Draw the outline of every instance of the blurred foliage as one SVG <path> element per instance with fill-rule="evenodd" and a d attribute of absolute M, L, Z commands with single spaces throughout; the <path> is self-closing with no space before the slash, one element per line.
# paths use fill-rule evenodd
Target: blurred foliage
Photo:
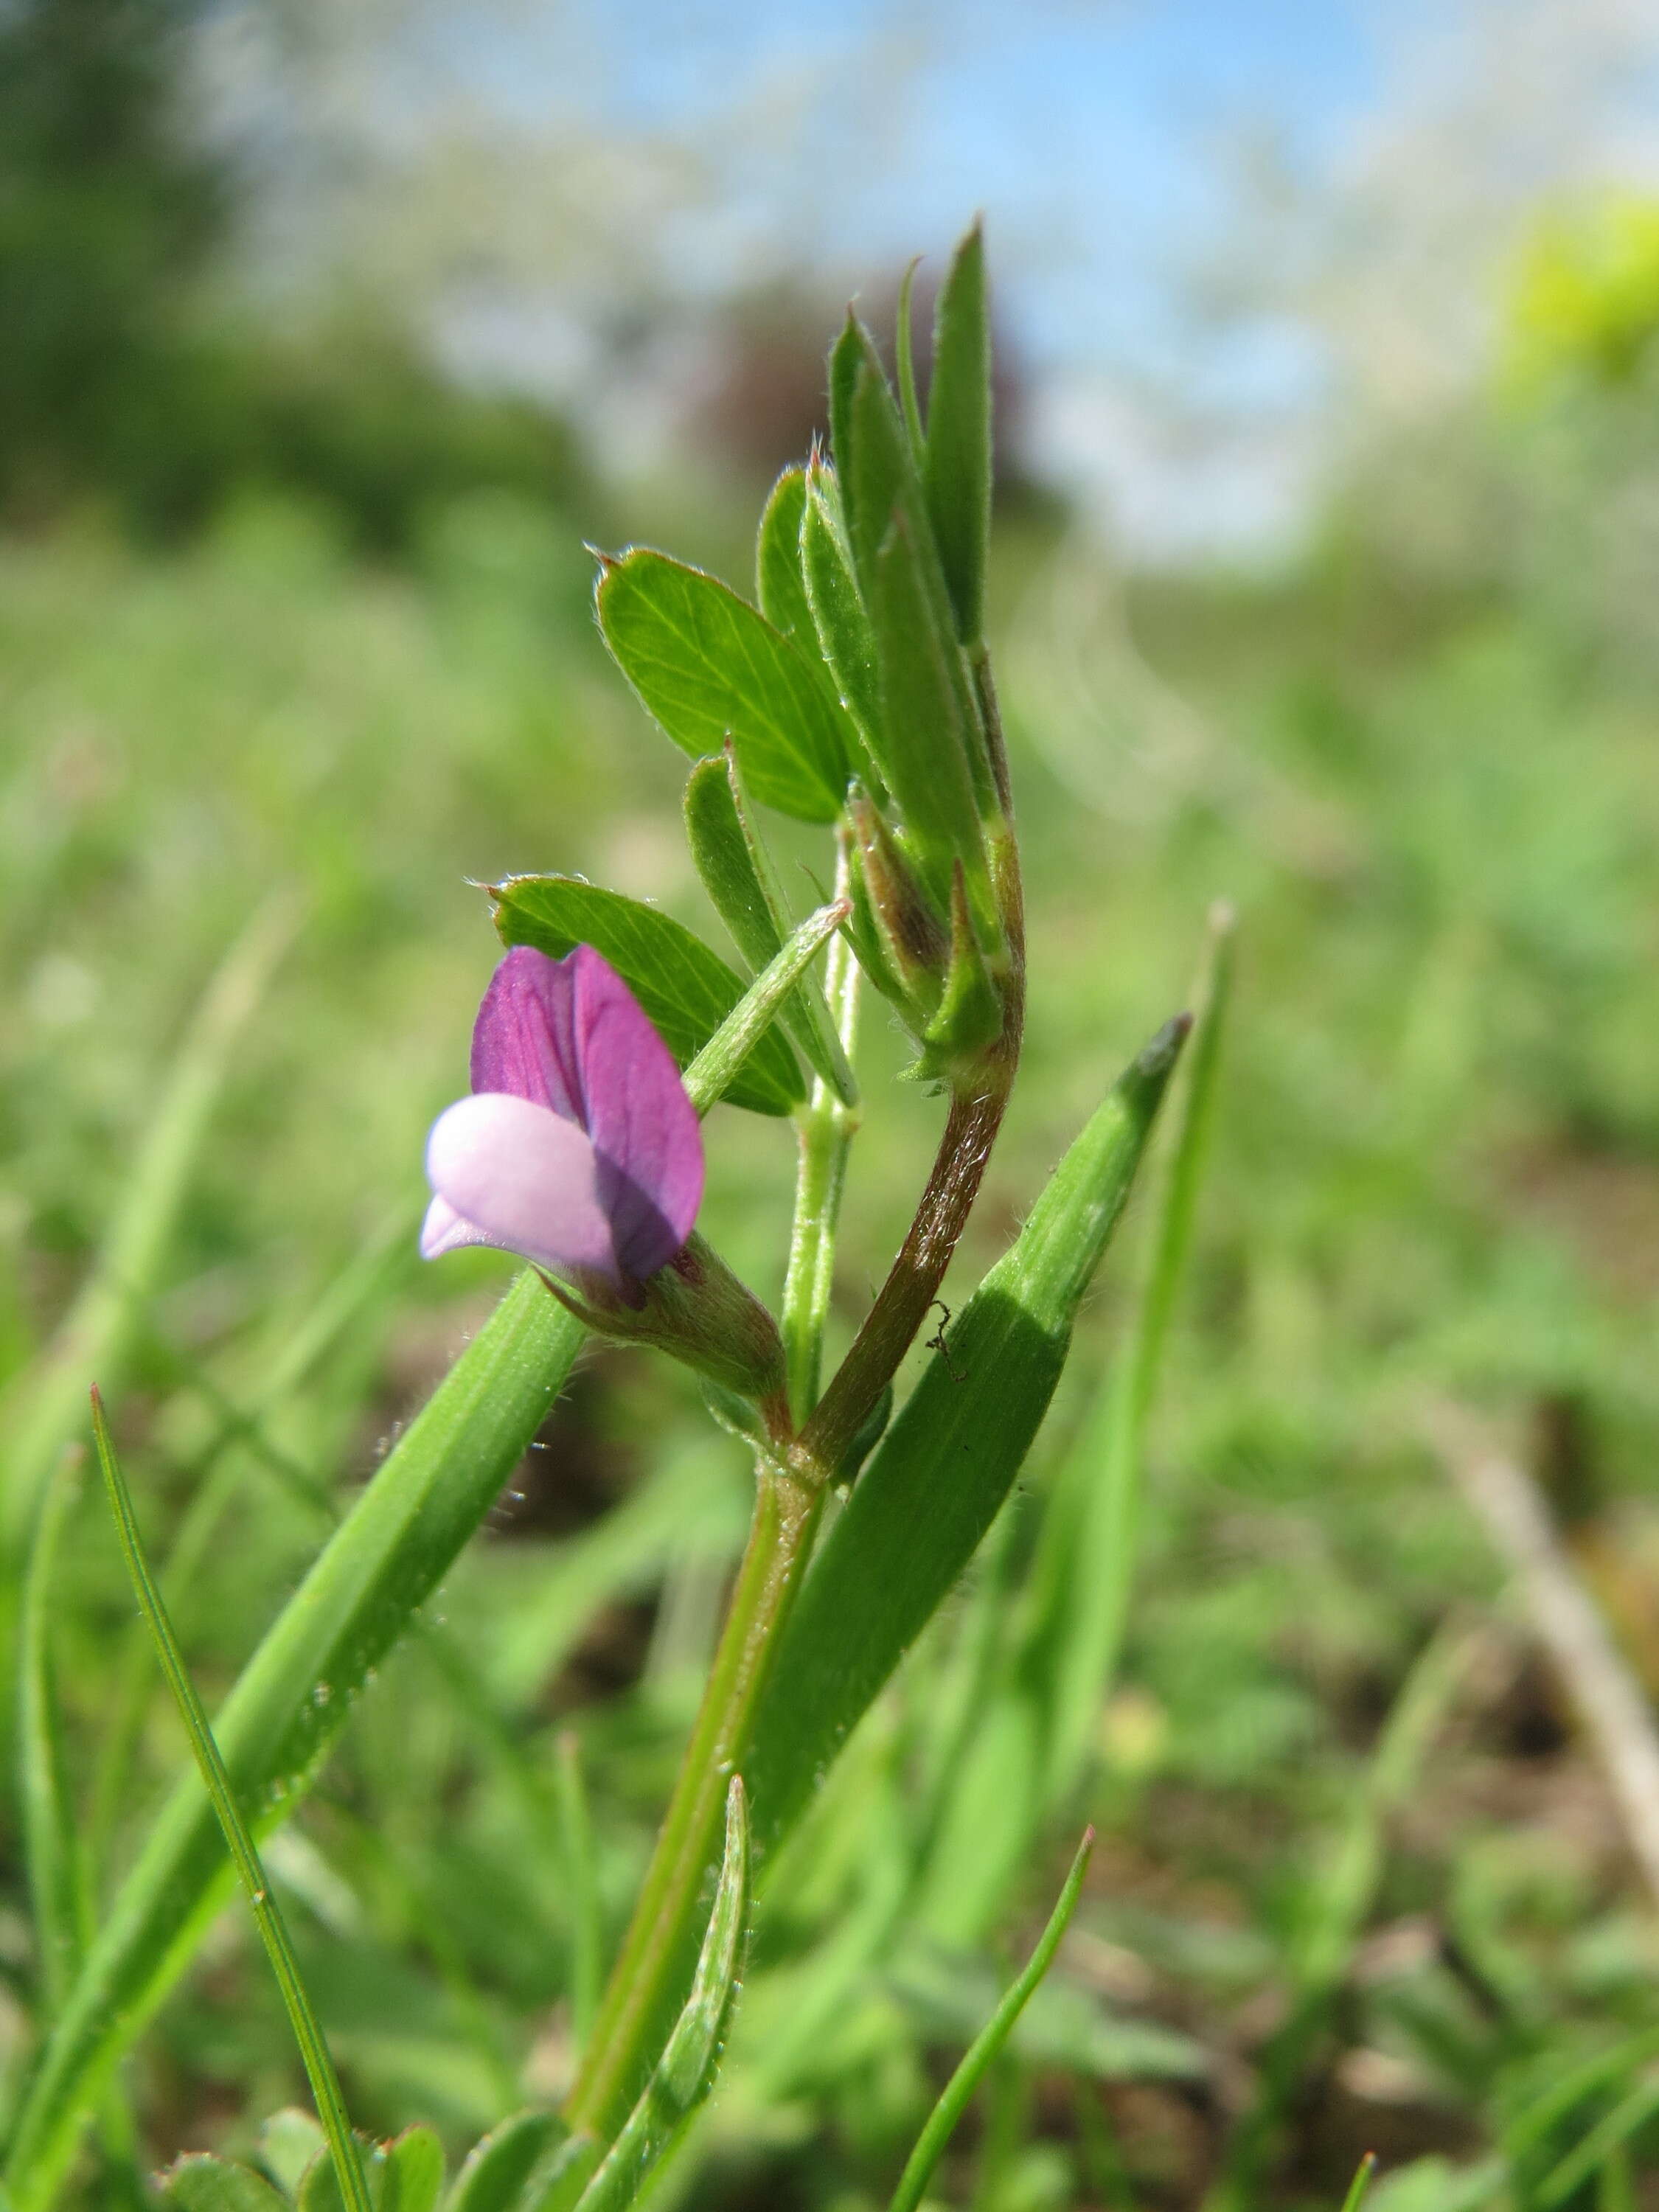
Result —
<path fill-rule="evenodd" d="M 1510 373 L 1529 384 L 1564 372 L 1584 374 L 1610 386 L 1628 382 L 1645 367 L 1659 334 L 1659 198 L 1626 190 L 1605 194 L 1586 208 L 1549 215 L 1535 222 L 1521 257 L 1510 306 Z"/>
<path fill-rule="evenodd" d="M 1631 2203 L 1659 2153 L 1644 2069 L 1659 2043 L 1651 1918 L 1642 1909 L 1606 1797 L 1475 1533 L 1419 1441 L 1423 1404 L 1448 1392 L 1509 1422 L 1563 1509 L 1565 1539 L 1652 1684 L 1659 1604 L 1659 1067 L 1651 580 L 1659 555 L 1644 217 L 1626 246 L 1573 246 L 1518 313 L 1576 373 L 1358 444 L 1306 560 L 1271 574 L 1127 578 L 1035 506 L 1004 517 L 991 629 L 1033 886 L 1030 1048 L 1011 1119 L 948 1296 L 999 1249 L 1125 1054 L 1182 1000 L 1208 903 L 1231 894 L 1242 913 L 1238 998 L 1192 1277 L 1152 1431 L 1140 1576 L 1078 1806 L 1102 1831 L 1074 1933 L 942 2171 L 941 2199 L 1008 2212 L 1040 2207 L 1339 2203 L 1361 2149 L 1395 2169 L 1379 2208 Z M 0 962 L 18 980 L 0 1030 L 0 1385 L 47 1345 L 111 1214 L 196 997 L 272 889 L 292 889 L 298 939 L 243 1042 L 114 1407 L 146 1534 L 163 1558 L 210 1483 L 225 1510 L 175 1612 L 211 1705 L 322 1540 L 331 1516 L 495 1294 L 501 1264 L 482 1253 L 422 1271 L 412 1251 L 422 1139 L 464 1069 L 467 1023 L 496 948 L 474 885 L 505 871 L 580 869 L 709 934 L 677 823 L 682 767 L 605 665 L 555 427 L 455 393 L 385 330 L 232 343 L 216 320 L 210 270 L 232 234 L 235 192 L 172 128 L 183 17 L 113 0 L 28 0 L 3 20 Z M 608 1945 L 644 1862 L 742 1536 L 749 1478 L 663 1364 L 591 1352 L 477 1547 L 353 1719 L 322 1788 L 269 1853 L 356 2117 L 379 2132 L 431 2119 L 453 2150 L 522 2102 L 556 2095 L 570 2063 L 580 1923 L 556 1803 L 578 1735 L 599 1850 L 593 1871 Z M 1075 1835 L 1051 1864 L 1005 1863 L 1023 1833 L 1018 1730 L 1004 1693 L 1027 1630 L 1046 1499 L 1091 1435 L 1129 1268 L 1120 1259 L 1085 1317 L 1074 1370 L 1030 1474 L 953 1610 L 856 1740 L 786 1869 L 739 2010 L 725 2086 L 662 2203 L 873 2208 L 937 2087 L 987 2013 L 1000 1939 L 1041 1916 Z M 95 1514 L 71 1516 L 55 1633 L 74 1802 L 102 1893 L 128 1863 L 183 1746 L 145 1667 L 112 1544 Z M 275 1993 L 240 1921 L 228 1918 L 127 2071 L 144 2157 L 188 2146 L 256 2156 L 261 2119 L 301 2093 Z M 930 1102 L 890 1082 L 901 1042 L 874 1008 L 834 1326 L 844 1338 L 868 1302 L 935 1133 Z M 774 1298 L 792 1170 L 788 1131 L 711 1121 L 708 1225 L 757 1290 Z M 0 1911 L 0 2081 L 9 2097 L 28 2061 L 35 2002 L 15 1858 Z M 746 585 L 747 525 L 721 507 L 694 518 L 699 555 Z M 118 2130 L 88 2165 L 84 2202 L 130 2202 L 118 2190 Z"/>
<path fill-rule="evenodd" d="M 191 34 L 204 11 L 199 0 L 21 0 L 0 16 L 0 514 L 36 525 L 90 495 L 143 533 L 172 535 L 197 527 L 243 489 L 264 488 L 312 499 L 334 512 L 357 547 L 377 554 L 406 550 L 427 511 L 462 492 L 491 488 L 561 500 L 582 481 L 572 436 L 548 411 L 520 399 L 461 392 L 434 373 L 407 332 L 364 310 L 299 311 L 231 309 L 227 276 L 240 242 L 243 181 L 234 157 L 193 131 Z"/>

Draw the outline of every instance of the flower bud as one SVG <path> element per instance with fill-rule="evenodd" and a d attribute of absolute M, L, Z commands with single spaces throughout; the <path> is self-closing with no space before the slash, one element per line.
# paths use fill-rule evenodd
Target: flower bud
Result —
<path fill-rule="evenodd" d="M 601 1277 L 580 1277 L 573 1286 L 544 1276 L 554 1295 L 596 1334 L 618 1341 L 648 1345 L 665 1351 L 714 1383 L 759 1403 L 778 1397 L 785 1389 L 785 1358 L 774 1318 L 702 1236 L 695 1231 L 671 1261 L 642 1281 L 618 1289 Z"/>

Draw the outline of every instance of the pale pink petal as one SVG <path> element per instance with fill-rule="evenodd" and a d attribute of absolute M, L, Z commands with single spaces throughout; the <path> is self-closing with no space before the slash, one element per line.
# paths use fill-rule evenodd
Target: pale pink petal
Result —
<path fill-rule="evenodd" d="M 434 1196 L 424 1218 L 420 1241 L 420 1251 L 423 1259 L 432 1260 L 453 1249 L 477 1245 L 494 1245 L 495 1242 L 457 1212 L 444 1197 Z"/>
<path fill-rule="evenodd" d="M 512 1095 L 485 1092 L 459 1101 L 437 1119 L 428 1138 L 426 1169 L 434 1190 L 465 1222 L 486 1239 L 560 1273 L 587 1272 L 619 1282 L 623 1274 L 607 1209 L 601 1198 L 599 1160 L 585 1133 L 547 1108 Z"/>

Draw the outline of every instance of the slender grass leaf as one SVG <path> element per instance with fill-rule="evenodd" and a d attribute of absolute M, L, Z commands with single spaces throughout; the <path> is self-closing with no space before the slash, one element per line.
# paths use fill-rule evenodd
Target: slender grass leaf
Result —
<path fill-rule="evenodd" d="M 780 1009 L 794 994 L 814 959 L 847 918 L 850 908 L 845 900 L 821 908 L 800 924 L 747 990 L 713 1036 L 684 1072 L 685 1090 L 700 1115 L 732 1091 L 757 1046 L 764 1041 Z"/>
<path fill-rule="evenodd" d="M 927 505 L 960 638 L 969 646 L 977 644 L 982 634 L 992 488 L 992 384 L 990 334 L 981 225 L 976 222 L 959 246 L 938 300 L 923 476 Z"/>
<path fill-rule="evenodd" d="M 912 2153 L 890 2203 L 890 2212 L 916 2212 L 933 2173 L 973 2094 L 1006 2042 L 1023 2009 L 1050 1966 L 1077 1905 L 1095 1837 L 1091 1827 L 1085 1832 L 1054 1909 L 1024 1970 L 1014 1982 L 947 2083 Z"/>
<path fill-rule="evenodd" d="M 704 1048 L 744 998 L 745 987 L 738 975 L 684 926 L 658 908 L 570 876 L 516 876 L 493 888 L 497 931 L 507 945 L 530 945 L 555 958 L 564 957 L 579 942 L 592 945 L 623 976 L 683 1069 Z M 781 1035 L 763 1035 L 726 1094 L 730 1103 L 774 1115 L 787 1115 L 805 1097 L 805 1085 L 790 1048 Z"/>
<path fill-rule="evenodd" d="M 769 855 L 746 808 L 730 748 L 724 757 L 698 762 L 686 782 L 684 805 L 690 848 L 705 888 L 734 943 L 752 969 L 761 971 L 776 957 L 788 932 L 787 911 Z M 857 1103 L 857 1088 L 811 968 L 781 1005 L 781 1018 L 812 1068 L 849 1104 Z"/>
<path fill-rule="evenodd" d="M 1043 1416 L 1066 1357 L 1077 1309 L 1121 1215 L 1186 1029 L 1170 1024 L 1126 1072 L 1054 1171 L 1018 1239 L 976 1290 L 863 1473 L 809 1573 L 769 1672 L 745 1769 L 753 1798 L 757 1844 L 769 1850 L 796 1816 L 898 1661 L 951 1590 L 1006 1498 Z"/>
<path fill-rule="evenodd" d="M 1066 1803 L 1078 1786 L 1097 1735 L 1098 1717 L 1124 1633 L 1135 1560 L 1146 1422 L 1188 1256 L 1215 1111 L 1218 1065 L 1234 967 L 1231 909 L 1218 907 L 1211 916 L 1209 943 L 1194 998 L 1194 1025 L 1167 1116 L 1150 1216 L 1150 1242 L 1126 1344 L 1056 1478 L 1048 1502 L 1032 1578 L 1033 1626 L 1023 1673 L 1045 1712 L 1037 1722 L 1046 1736 L 1044 1809 Z"/>
<path fill-rule="evenodd" d="M 1532 2193 L 1530 2201 L 1542 2212 L 1556 2212 L 1556 2208 L 1568 2203 L 1659 2111 L 1659 2081 L 1647 2080 L 1636 2082 L 1621 2100 L 1546 2177 Z"/>
<path fill-rule="evenodd" d="M 852 768 L 854 732 L 813 664 L 757 610 L 711 575 L 642 548 L 607 566 L 597 592 L 598 617 L 607 644 L 631 687 L 670 738 L 695 757 L 718 750 L 730 736 L 746 782 L 758 801 L 805 821 L 824 823 L 836 819 Z"/>
<path fill-rule="evenodd" d="M 219 1717 L 216 1735 L 245 1814 L 255 1832 L 276 1825 L 299 1801 L 373 1670 L 403 1636 L 490 1508 L 568 1376 L 584 1333 L 528 1271 L 519 1279 L 383 1465 L 249 1661 Z M 213 1807 L 193 1774 L 176 1787 L 93 1946 L 27 2090 L 10 2147 L 5 2179 L 20 2212 L 44 2212 L 110 2070 L 185 1965 L 224 1896 L 229 1872 Z"/>
<path fill-rule="evenodd" d="M 20 1549 L 40 1492 L 66 1445 L 82 1432 L 88 1377 L 95 1371 L 112 1388 L 123 1376 L 143 1305 L 155 1290 L 183 1199 L 238 1036 L 257 1006 L 294 932 L 295 917 L 289 900 L 279 896 L 259 909 L 216 970 L 186 1033 L 142 1142 L 92 1273 L 40 1359 L 16 1382 L 0 1412 L 0 1431 L 6 1434 L 4 1496 L 0 1497 L 0 1533 L 14 1554 Z"/>
<path fill-rule="evenodd" d="M 749 1838 L 745 1791 L 740 1777 L 733 1775 L 726 1792 L 724 1850 L 720 1877 L 689 1999 L 641 2094 L 599 2169 L 578 2201 L 577 2212 L 622 2212 L 635 2202 L 647 2176 L 671 2150 L 690 2118 L 712 2088 L 738 1981 L 749 1911 Z"/>
<path fill-rule="evenodd" d="M 777 479 L 763 511 L 757 544 L 757 594 L 761 611 L 773 627 L 811 661 L 818 658 L 817 634 L 805 591 L 801 559 L 801 533 L 806 501 L 806 471 L 798 465 L 785 470 Z"/>
<path fill-rule="evenodd" d="M 161 2179 L 161 2203 L 179 2209 L 179 2212 L 287 2212 L 288 2200 L 251 2170 L 200 2153 L 181 2157 Z"/>
<path fill-rule="evenodd" d="M 419 1206 L 400 1206 L 332 1281 L 271 1356 L 246 1406 L 220 1407 L 213 1433 L 179 1470 L 188 1500 L 159 1577 L 163 1595 L 175 1615 L 191 1594 L 251 1462 L 260 1461 L 266 1425 L 368 1310 L 384 1306 L 395 1273 L 408 1266 L 422 1213 Z M 110 1668 L 117 1686 L 105 1727 L 92 1794 L 90 1863 L 100 1867 L 127 1791 L 149 1700 L 149 1670 L 142 1664 L 147 1631 L 139 1618 Z M 231 1452 L 237 1444 L 246 1447 L 246 1457 Z"/>
<path fill-rule="evenodd" d="M 833 473 L 820 462 L 810 471 L 808 496 L 802 525 L 801 553 L 804 575 L 820 650 L 842 702 L 857 726 L 872 765 L 879 743 L 880 696 L 874 634 L 852 568 L 839 509 L 838 490 Z"/>
<path fill-rule="evenodd" d="M 70 1787 L 52 1644 L 57 1607 L 54 1588 L 59 1538 L 65 1513 L 79 1495 L 79 1470 L 76 1456 L 65 1451 L 41 1496 L 28 1557 L 21 1603 L 20 1669 L 19 1777 L 23 1841 L 45 2017 L 54 2017 L 69 1991 L 90 1932 L 90 1899 L 76 1812 Z"/>
<path fill-rule="evenodd" d="M 281 1992 L 325 2135 L 344 2212 L 369 2212 L 369 2201 L 331 2055 L 306 1990 L 285 1922 L 237 1802 L 236 1791 L 188 1671 L 143 1547 L 132 1502 L 114 1451 L 96 1389 L 92 1396 L 94 1442 L 127 1568 L 219 1825 Z"/>
<path fill-rule="evenodd" d="M 444 2212 L 516 2212 L 526 2187 L 550 2153 L 559 2150 L 571 2139 L 562 2118 L 551 2111 L 532 2109 L 511 2116 L 483 2137 L 467 2155 L 447 2203 Z"/>
<path fill-rule="evenodd" d="M 1378 2155 L 1372 2150 L 1362 2157 L 1342 2205 L 1340 2212 L 1361 2212 L 1375 2174 Z"/>
<path fill-rule="evenodd" d="M 1659 2057 L 1659 2027 L 1648 2027 L 1571 2068 L 1540 2095 L 1531 2098 L 1504 2132 L 1503 2147 L 1507 2157 L 1515 2163 L 1532 2154 L 1577 2106 Z"/>
<path fill-rule="evenodd" d="M 1475 1644 L 1468 1632 L 1448 1626 L 1431 1639 L 1413 1663 L 1390 1711 L 1363 1787 L 1355 1794 L 1341 1832 L 1323 1861 L 1319 1879 L 1310 1886 L 1290 1949 L 1295 2002 L 1259 2055 L 1255 2099 L 1234 2127 L 1223 2167 L 1207 2200 L 1213 2212 L 1246 2212 L 1256 2203 L 1282 2121 L 1306 2075 L 1310 2052 L 1323 2031 L 1374 1904 L 1384 1864 L 1387 1820 L 1415 1790 L 1423 1761 L 1466 1671 Z"/>

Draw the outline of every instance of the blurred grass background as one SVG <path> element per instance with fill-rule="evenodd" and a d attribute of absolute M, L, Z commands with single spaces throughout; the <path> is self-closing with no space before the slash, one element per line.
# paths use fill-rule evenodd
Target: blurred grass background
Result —
<path fill-rule="evenodd" d="M 1659 227 L 1641 184 L 1512 192 L 1468 372 L 1408 409 L 1350 393 L 1296 526 L 1254 541 L 1126 544 L 1018 431 L 1042 411 L 1012 327 L 994 629 L 1032 889 L 1030 1044 L 1009 1124 L 952 1281 L 964 1290 L 999 1249 L 1075 1126 L 1144 1036 L 1183 1000 L 1207 908 L 1225 894 L 1241 915 L 1241 971 L 1195 1263 L 1154 1419 L 1144 1546 L 1088 1806 L 1103 1835 L 1060 2002 L 948 2171 L 978 2212 L 1073 2204 L 1332 2202 L 1366 2148 L 1383 2153 L 1389 2204 L 1659 2203 L 1653 1901 L 1560 1686 L 1423 1430 L 1451 1400 L 1491 1419 L 1549 1498 L 1563 1548 L 1652 1692 L 1659 1684 Z M 484 1255 L 423 1271 L 413 1256 L 422 1136 L 460 1084 L 476 996 L 493 962 L 480 883 L 555 866 L 660 900 L 715 941 L 677 828 L 681 764 L 605 663 L 583 545 L 638 535 L 745 581 L 767 474 L 817 422 L 835 267 L 702 298 L 721 370 L 681 424 L 694 459 L 627 466 L 578 409 L 460 374 L 400 296 L 283 263 L 268 139 L 228 148 L 223 50 L 253 13 L 29 0 L 0 20 L 0 1367 L 10 1416 L 125 1192 L 193 1008 L 228 945 L 274 895 L 293 901 L 293 939 L 238 1042 L 154 1282 L 102 1377 L 154 1543 L 223 1486 L 203 1566 L 177 1594 L 191 1659 L 216 1694 L 502 1279 Z M 659 1364 L 594 1352 L 447 1594 L 441 1635 L 386 1671 L 313 1802 L 272 1845 L 360 2122 L 434 2118 L 458 2142 L 568 2071 L 567 1874 L 552 1811 L 556 1745 L 573 1728 L 593 1793 L 606 1924 L 620 1929 L 712 1636 L 749 1480 Z M 1042 1911 L 1070 1842 L 978 1904 L 935 1862 L 901 1955 L 859 1954 L 937 1724 L 1078 1429 L 1121 1318 L 1133 1259 L 1109 1266 L 998 1558 L 872 1725 L 803 1851 L 701 2152 L 671 2185 L 681 2202 L 844 2208 L 880 2202 L 935 2073 L 985 2010 L 994 1939 Z M 120 1563 L 89 1493 L 68 1538 L 59 1660 L 88 1832 L 104 1875 L 126 1863 L 183 1741 L 128 1629 Z M 185 2145 L 244 2148 L 297 2069 L 249 1931 L 229 1917 L 134 2063 L 154 2163 Z M 869 1091 L 843 1244 L 836 1327 L 878 1281 L 925 1167 L 934 1110 L 885 1080 L 898 1042 L 872 1013 Z M 791 1173 L 788 1133 L 723 1109 L 712 1124 L 708 1225 L 757 1289 L 775 1297 Z M 13 1821 L 0 1911 L 0 2069 L 27 2063 L 33 1971 Z M 1602 2051 L 1601 2075 L 1522 2153 L 1512 2131 L 1545 2089 Z M 617 360 L 676 327 L 641 278 Z M 383 50 L 437 35 L 424 11 L 388 11 Z M 315 1357 L 267 1387 L 321 1310 Z M 867 295 L 889 296 L 891 255 L 865 266 Z"/>

